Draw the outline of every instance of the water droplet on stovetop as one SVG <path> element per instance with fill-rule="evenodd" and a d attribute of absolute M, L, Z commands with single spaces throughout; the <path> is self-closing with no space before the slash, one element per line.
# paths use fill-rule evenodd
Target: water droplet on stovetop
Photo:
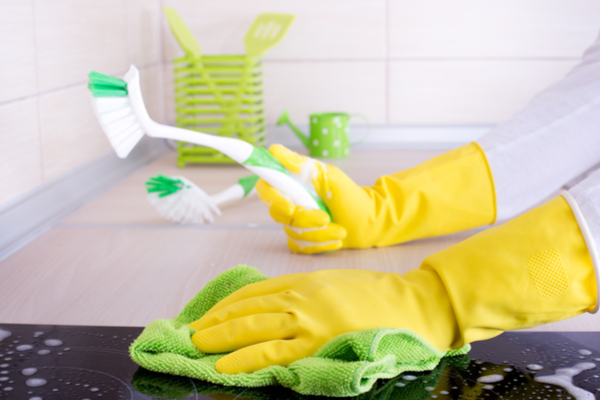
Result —
<path fill-rule="evenodd" d="M 21 373 L 26 376 L 30 376 L 34 374 L 38 371 L 37 368 L 26 368 L 22 370 Z"/>
<path fill-rule="evenodd" d="M 488 375 L 477 378 L 477 381 L 481 383 L 493 383 L 498 382 L 503 380 L 505 378 L 501 375 L 495 374 L 491 375 Z"/>
<path fill-rule="evenodd" d="M 32 387 L 39 387 L 43 386 L 47 384 L 47 382 L 45 379 L 39 378 L 30 378 L 25 382 L 27 386 Z"/>

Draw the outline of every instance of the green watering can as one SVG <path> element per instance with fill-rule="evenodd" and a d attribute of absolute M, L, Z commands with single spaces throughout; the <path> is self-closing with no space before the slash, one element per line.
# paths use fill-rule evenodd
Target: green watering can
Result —
<path fill-rule="evenodd" d="M 349 136 L 349 123 L 351 118 L 356 116 L 363 119 L 369 124 L 368 118 L 360 114 L 353 114 L 334 112 L 309 114 L 310 124 L 309 136 L 307 136 L 290 121 L 288 111 L 289 110 L 285 110 L 278 120 L 277 125 L 281 125 L 286 124 L 296 135 L 309 151 L 310 157 L 329 158 L 344 158 L 349 156 L 351 146 L 355 145 L 365 140 L 369 133 L 359 141 L 354 143 L 350 143 Z"/>

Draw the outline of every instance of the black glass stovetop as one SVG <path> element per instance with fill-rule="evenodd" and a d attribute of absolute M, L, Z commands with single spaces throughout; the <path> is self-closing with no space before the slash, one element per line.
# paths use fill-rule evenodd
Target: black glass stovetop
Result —
<path fill-rule="evenodd" d="M 128 358 L 128 346 L 141 332 L 143 328 L 30 325 L 0 324 L 0 399 L 62 400 L 163 399 L 240 400 L 312 400 L 318 396 L 303 396 L 282 387 L 254 388 L 250 389 L 220 386 L 197 380 L 152 372 L 139 367 Z M 358 400 L 468 399 L 523 399 L 600 400 L 600 332 L 544 333 L 505 333 L 491 340 L 474 343 L 468 356 L 447 358 L 433 371 L 418 373 L 405 373 L 394 379 L 379 381 L 371 391 L 360 396 Z M 542 377 L 556 374 L 559 385 L 548 383 Z"/>

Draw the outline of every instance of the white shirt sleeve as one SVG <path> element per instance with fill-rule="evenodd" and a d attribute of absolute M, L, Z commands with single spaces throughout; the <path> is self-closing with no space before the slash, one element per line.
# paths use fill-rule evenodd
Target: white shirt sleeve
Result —
<path fill-rule="evenodd" d="M 570 181 L 584 173 L 600 162 L 600 35 L 595 42 L 584 54 L 581 62 L 568 73 L 563 79 L 549 87 L 533 98 L 525 108 L 507 121 L 499 125 L 477 142 L 485 152 L 493 176 L 496 194 L 497 220 L 501 221 L 509 219 L 542 202 Z"/>
<path fill-rule="evenodd" d="M 598 299 L 594 313 L 598 311 L 600 304 L 600 260 L 598 250 L 600 250 L 600 170 L 598 170 L 576 185 L 567 192 L 563 193 L 563 197 L 567 200 L 572 209 L 585 240 L 595 271 Z"/>

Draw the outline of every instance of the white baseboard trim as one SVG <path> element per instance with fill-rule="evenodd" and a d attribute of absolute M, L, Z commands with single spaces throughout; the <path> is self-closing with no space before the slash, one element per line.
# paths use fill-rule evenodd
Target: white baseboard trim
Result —
<path fill-rule="evenodd" d="M 363 125 L 358 125 L 351 128 L 351 143 L 356 141 L 360 143 L 352 147 L 359 149 L 451 149 L 475 141 L 489 131 L 494 126 L 490 125 L 467 125 L 463 126 L 451 125 L 372 125 L 370 129 Z M 279 143 L 288 147 L 297 148 L 302 146 L 301 142 L 287 126 L 267 126 L 267 144 Z M 299 124 L 297 125 L 304 133 L 308 132 L 308 124 Z"/>
<path fill-rule="evenodd" d="M 127 159 L 119 159 L 112 151 L 96 160 L 48 182 L 0 206 L 0 261 L 4 259 L 28 243 L 69 214 L 119 182 L 144 165 L 166 153 L 168 149 L 162 140 L 145 139 L 134 149 Z"/>

